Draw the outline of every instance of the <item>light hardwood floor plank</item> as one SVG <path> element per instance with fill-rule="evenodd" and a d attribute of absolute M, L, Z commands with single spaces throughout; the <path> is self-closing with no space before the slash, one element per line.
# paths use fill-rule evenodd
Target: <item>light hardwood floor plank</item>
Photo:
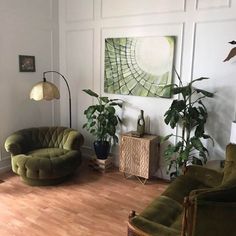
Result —
<path fill-rule="evenodd" d="M 0 236 L 7 236 L 96 236 L 123 236 L 127 235 L 127 228 L 126 223 L 130 209 L 139 212 L 155 197 L 161 194 L 167 186 L 166 182 L 159 180 L 150 180 L 146 185 L 142 185 L 136 178 L 128 179 L 123 178 L 123 174 L 115 170 L 109 173 L 101 174 L 88 168 L 86 161 L 84 163 L 68 181 L 56 186 L 34 187 L 29 186 L 23 183 L 18 176 L 12 173 L 3 174 L 0 178 L 5 181 L 0 184 Z"/>

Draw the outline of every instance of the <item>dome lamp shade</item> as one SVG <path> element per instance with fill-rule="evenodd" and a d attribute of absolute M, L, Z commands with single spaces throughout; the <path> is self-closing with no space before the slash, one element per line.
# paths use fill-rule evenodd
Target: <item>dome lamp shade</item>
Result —
<path fill-rule="evenodd" d="M 64 81 L 66 85 L 68 91 L 68 95 L 69 99 L 68 98 L 69 106 L 69 119 L 70 129 L 71 127 L 72 122 L 71 115 L 71 94 L 69 85 L 64 75 L 56 71 L 46 71 L 44 72 L 43 73 L 43 81 L 39 82 L 40 83 L 35 84 L 31 90 L 30 95 L 30 99 L 37 100 L 35 101 L 45 100 L 49 101 L 54 99 L 58 99 L 60 98 L 60 94 L 58 88 L 52 83 L 47 81 L 46 78 L 46 74 L 51 73 L 55 73 L 61 76 L 58 78 L 62 78 Z"/>
<path fill-rule="evenodd" d="M 35 101 L 45 100 L 49 101 L 54 99 L 58 99 L 60 98 L 60 94 L 58 88 L 52 83 L 47 81 L 44 81 L 37 83 L 32 89 L 30 93 L 30 99 L 37 100 Z"/>

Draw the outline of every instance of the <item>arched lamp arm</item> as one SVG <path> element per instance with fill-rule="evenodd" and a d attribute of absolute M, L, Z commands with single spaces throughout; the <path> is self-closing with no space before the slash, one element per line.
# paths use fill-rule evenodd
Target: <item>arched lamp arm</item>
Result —
<path fill-rule="evenodd" d="M 46 74 L 49 73 L 55 73 L 61 76 L 65 82 L 68 90 L 69 98 L 69 116 L 70 122 L 69 120 L 70 126 L 71 129 L 72 118 L 71 120 L 71 93 L 69 85 L 65 77 L 60 73 L 56 71 L 46 71 L 44 72 L 43 73 L 43 80 L 46 81 Z"/>

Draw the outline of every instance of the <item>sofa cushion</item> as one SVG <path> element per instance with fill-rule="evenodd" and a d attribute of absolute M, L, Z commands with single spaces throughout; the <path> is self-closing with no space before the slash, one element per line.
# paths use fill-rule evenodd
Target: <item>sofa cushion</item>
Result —
<path fill-rule="evenodd" d="M 168 197 L 164 196 L 160 196 L 153 200 L 149 206 L 145 208 L 143 212 L 139 215 L 151 221 L 162 224 L 166 226 L 171 226 L 176 219 L 181 213 L 183 209 L 182 205 L 176 201 Z"/>
<path fill-rule="evenodd" d="M 181 175 L 173 181 L 168 188 L 164 191 L 162 195 L 165 196 L 166 196 L 176 201 L 181 204 L 183 204 L 184 197 L 188 196 L 191 191 L 195 189 L 205 188 L 209 188 L 208 187 L 198 180 L 195 179 L 189 176 L 183 175 Z"/>
<path fill-rule="evenodd" d="M 180 231 L 182 228 L 182 224 L 183 220 L 184 210 L 180 213 L 182 214 L 179 214 L 175 220 L 171 225 L 170 227 L 172 228 Z"/>
<path fill-rule="evenodd" d="M 70 151 L 68 150 L 67 150 L 60 148 L 41 148 L 39 149 L 33 150 L 26 153 L 26 155 L 29 155 L 33 157 L 34 158 L 38 157 L 47 158 L 49 159 L 58 157 L 62 155 L 64 155 Z"/>
<path fill-rule="evenodd" d="M 46 148 L 44 149 L 38 149 L 29 152 L 25 154 L 20 154 L 12 157 L 12 167 L 13 171 L 23 177 L 34 179 L 49 179 L 61 177 L 65 176 L 71 173 L 80 163 L 80 152 L 76 150 L 70 151 L 58 148 Z"/>
<path fill-rule="evenodd" d="M 154 236 L 179 236 L 181 235 L 180 231 L 170 227 L 156 223 L 145 218 L 141 216 L 136 216 L 131 220 L 131 224 L 137 228 L 140 229 L 146 233 L 151 235 Z"/>
<path fill-rule="evenodd" d="M 223 173 L 213 169 L 207 168 L 203 166 L 195 165 L 191 165 L 187 167 L 187 171 L 185 174 L 185 175 L 195 179 L 196 180 L 197 180 L 204 184 L 205 186 L 210 187 L 215 187 L 219 186 L 222 182 L 223 177 Z"/>

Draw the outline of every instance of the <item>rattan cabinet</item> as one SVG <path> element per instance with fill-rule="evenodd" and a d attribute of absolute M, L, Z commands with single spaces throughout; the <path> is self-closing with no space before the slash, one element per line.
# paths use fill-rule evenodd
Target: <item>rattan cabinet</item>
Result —
<path fill-rule="evenodd" d="M 153 175 L 156 171 L 158 167 L 159 159 L 159 148 L 160 150 L 159 140 L 158 136 L 154 135 L 149 135 L 145 134 L 142 138 L 132 137 L 131 133 L 121 134 L 120 158 L 120 171 L 124 173 L 126 177 L 133 175 L 137 177 L 142 183 L 145 183 L 147 179 Z M 140 177 L 143 178 L 144 179 L 140 179 Z"/>

